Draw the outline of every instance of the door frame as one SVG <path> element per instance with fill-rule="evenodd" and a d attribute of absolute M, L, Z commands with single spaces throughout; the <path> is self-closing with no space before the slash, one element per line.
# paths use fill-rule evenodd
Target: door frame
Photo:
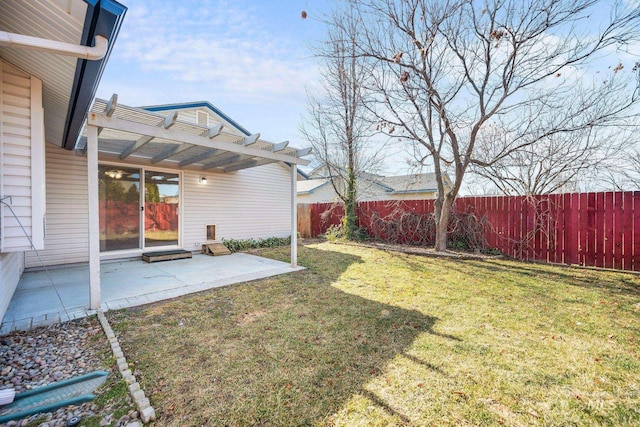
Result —
<path fill-rule="evenodd" d="M 184 174 L 182 170 L 173 169 L 141 165 L 133 163 L 123 163 L 99 160 L 97 164 L 108 166 L 128 168 L 135 168 L 140 170 L 140 176 L 139 207 L 145 205 L 145 193 L 144 188 L 146 171 L 163 172 L 177 174 L 179 178 L 178 187 L 179 196 L 178 217 L 178 245 L 155 246 L 147 248 L 144 246 L 145 242 L 144 228 L 145 220 L 145 211 L 140 215 L 139 222 L 140 231 L 139 244 L 138 248 L 133 249 L 119 250 L 100 252 L 100 259 L 103 260 L 123 258 L 137 256 L 147 251 L 159 251 L 183 248 L 184 208 Z"/>

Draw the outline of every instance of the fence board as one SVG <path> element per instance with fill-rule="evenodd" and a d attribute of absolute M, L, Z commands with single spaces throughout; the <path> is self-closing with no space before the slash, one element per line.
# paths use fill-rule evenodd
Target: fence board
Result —
<path fill-rule="evenodd" d="M 595 193 L 595 204 L 594 211 L 595 221 L 594 231 L 595 265 L 597 267 L 603 267 L 605 255 L 604 253 L 605 229 L 605 200 L 604 193 Z"/>
<path fill-rule="evenodd" d="M 603 229 L 602 243 L 603 247 L 603 267 L 609 268 L 613 268 L 614 250 L 614 223 L 613 200 L 613 193 L 607 191 L 604 195 Z"/>
<path fill-rule="evenodd" d="M 634 221 L 633 208 L 633 195 L 630 191 L 623 193 L 623 241 L 622 258 L 623 260 L 621 269 L 628 270 L 633 270 L 633 225 Z"/>
<path fill-rule="evenodd" d="M 487 223 L 484 232 L 487 245 L 513 257 L 524 260 L 533 260 L 640 271 L 640 192 L 562 194 L 529 198 L 522 196 L 507 197 L 491 196 L 458 198 L 454 205 L 454 211 L 460 214 L 471 214 Z M 395 236 L 404 243 L 423 244 L 428 243 L 433 244 L 433 228 L 427 228 L 427 218 L 434 213 L 434 200 L 411 200 L 407 201 L 384 201 L 362 202 L 358 207 L 360 225 L 372 236 L 384 239 Z M 339 224 L 344 212 L 341 206 L 330 203 L 311 204 L 308 215 L 299 207 L 299 218 L 301 225 L 304 214 L 310 219 L 311 225 L 304 225 L 310 229 L 313 237 L 323 234 L 329 226 Z M 400 225 L 404 227 L 400 234 L 397 229 Z"/>
<path fill-rule="evenodd" d="M 640 271 L 640 192 L 633 192 L 633 216 L 634 220 L 633 225 L 633 234 L 634 238 L 633 247 L 633 253 L 632 257 L 633 263 L 633 271 Z"/>
<path fill-rule="evenodd" d="M 579 263 L 578 255 L 579 241 L 578 237 L 579 221 L 579 213 L 578 209 L 579 203 L 579 194 L 564 194 L 563 209 L 564 225 L 563 230 L 564 234 L 563 239 L 563 252 L 564 258 L 563 262 L 570 265 Z"/>
<path fill-rule="evenodd" d="M 297 230 L 301 238 L 308 238 L 312 237 L 312 217 L 311 215 L 312 205 L 308 204 L 297 204 Z"/>
<path fill-rule="evenodd" d="M 612 242 L 613 250 L 613 261 L 612 268 L 617 269 L 622 269 L 623 259 L 623 248 L 624 240 L 623 236 L 624 234 L 623 230 L 624 222 L 623 199 L 623 193 L 617 192 L 613 194 L 613 238 Z"/>

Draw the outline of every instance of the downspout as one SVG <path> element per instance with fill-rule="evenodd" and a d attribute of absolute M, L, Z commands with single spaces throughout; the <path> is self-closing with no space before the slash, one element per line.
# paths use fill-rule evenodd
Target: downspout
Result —
<path fill-rule="evenodd" d="M 0 31 L 0 46 L 28 49 L 67 56 L 70 56 L 88 60 L 100 60 L 106 55 L 108 48 L 108 41 L 105 37 L 98 35 L 95 36 L 95 46 L 91 47 L 61 42 L 35 37 Z"/>

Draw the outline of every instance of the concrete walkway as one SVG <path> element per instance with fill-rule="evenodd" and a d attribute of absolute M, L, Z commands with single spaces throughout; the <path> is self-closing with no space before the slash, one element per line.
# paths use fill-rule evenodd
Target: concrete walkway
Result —
<path fill-rule="evenodd" d="M 141 260 L 103 263 L 101 268 L 102 311 L 131 307 L 168 299 L 221 286 L 269 277 L 304 269 L 303 267 L 293 268 L 286 263 L 243 253 L 215 257 L 198 254 L 191 259 L 146 263 Z M 87 265 L 73 267 L 27 272 L 23 274 L 0 327 L 0 335 L 16 330 L 26 330 L 36 327 L 88 316 L 96 312 L 89 309 L 89 271 Z"/>

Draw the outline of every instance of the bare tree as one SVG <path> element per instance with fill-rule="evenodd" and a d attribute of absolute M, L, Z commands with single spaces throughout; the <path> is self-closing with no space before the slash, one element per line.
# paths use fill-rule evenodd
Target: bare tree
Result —
<path fill-rule="evenodd" d="M 639 38 L 640 8 L 624 0 L 617 2 L 593 0 L 441 0 L 351 0 L 358 12 L 357 55 L 368 59 L 371 68 L 369 86 L 377 95 L 377 104 L 370 104 L 388 133 L 395 135 L 414 145 L 418 163 L 432 162 L 438 181 L 439 196 L 436 201 L 436 250 L 446 250 L 447 225 L 452 206 L 470 166 L 488 167 L 520 150 L 535 152 L 546 144 L 592 128 L 615 125 L 625 120 L 638 99 L 637 89 L 629 86 L 631 71 L 619 63 L 602 75 L 593 74 L 593 60 L 601 60 Z M 504 137 L 495 140 L 489 157 L 486 150 L 478 150 L 480 140 L 489 141 L 498 128 Z M 446 191 L 442 179 L 446 167 L 452 177 L 453 187 Z"/>
<path fill-rule="evenodd" d="M 373 139 L 372 122 L 369 112 L 364 105 L 366 94 L 365 83 L 367 76 L 362 59 L 355 55 L 355 33 L 357 27 L 349 8 L 334 12 L 328 24 L 327 40 L 316 49 L 316 54 L 322 61 L 321 78 L 322 92 L 319 97 L 308 95 L 307 117 L 300 127 L 301 134 L 311 143 L 316 157 L 326 169 L 333 188 L 345 206 L 344 231 L 346 239 L 353 239 L 358 227 L 357 223 L 358 178 L 368 172 L 373 172 L 380 161 L 379 150 L 372 150 Z"/>
<path fill-rule="evenodd" d="M 499 133 L 493 135 L 491 139 L 478 142 L 478 158 L 486 159 L 486 166 L 479 166 L 472 163 L 470 170 L 475 174 L 491 182 L 504 195 L 536 195 L 575 191 L 583 187 L 582 183 L 594 178 L 598 169 L 609 167 L 612 159 L 620 157 L 629 141 L 618 131 L 603 129 L 588 128 L 583 130 L 569 133 L 557 133 L 539 141 L 534 145 L 513 151 L 495 161 L 496 155 L 495 150 L 500 150 L 506 143 L 501 141 L 505 136 Z"/>

